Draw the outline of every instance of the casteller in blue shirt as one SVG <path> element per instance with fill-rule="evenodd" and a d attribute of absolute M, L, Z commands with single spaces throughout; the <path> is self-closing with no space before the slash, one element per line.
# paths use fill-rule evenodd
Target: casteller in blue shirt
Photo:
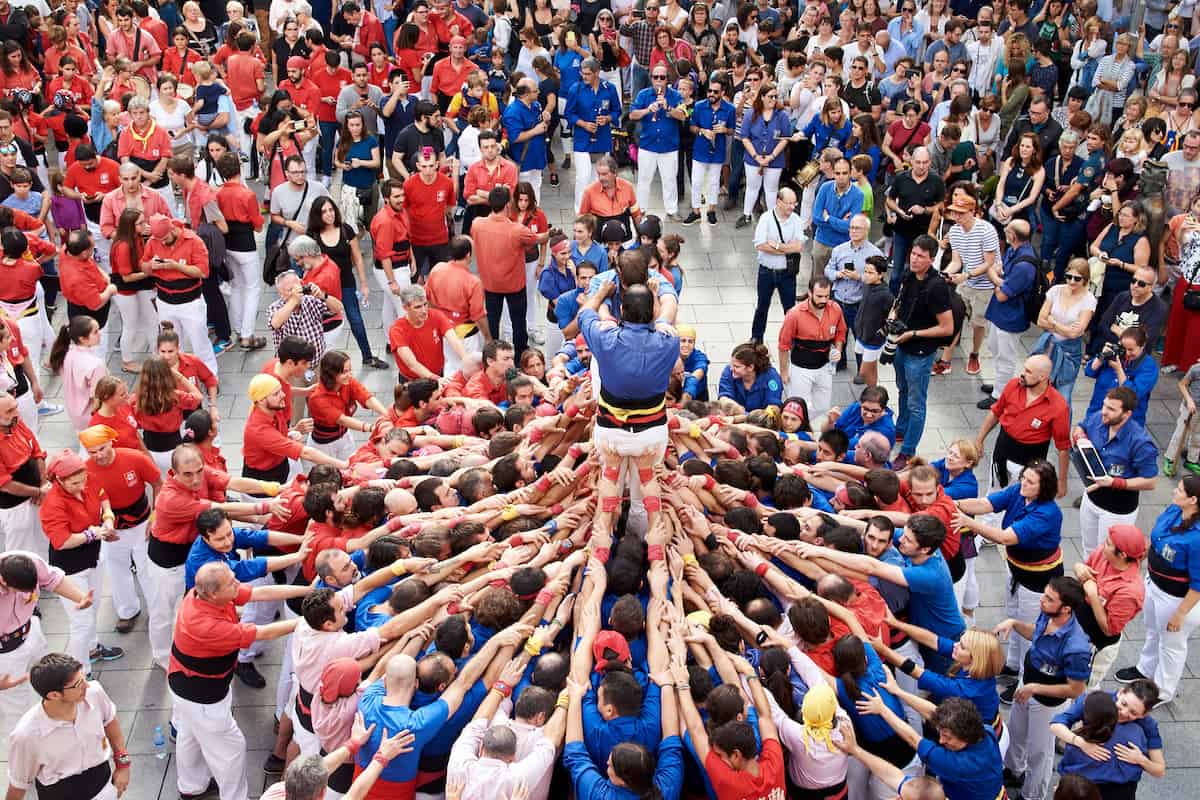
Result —
<path fill-rule="evenodd" d="M 760 373 L 757 373 L 751 386 L 747 389 L 743 380 L 734 377 L 731 367 L 727 365 L 724 369 L 719 382 L 718 397 L 732 400 L 740 405 L 748 412 L 765 408 L 769 406 L 782 406 L 783 381 L 779 373 L 773 366 Z"/>
<path fill-rule="evenodd" d="M 583 744 L 573 740 L 565 745 L 562 762 L 570 774 L 577 800 L 640 800 L 640 796 L 626 788 L 614 785 L 607 777 L 607 758 L 602 762 L 593 761 Z M 653 780 L 662 798 L 672 800 L 679 798 L 683 787 L 683 770 L 682 745 L 678 736 L 671 736 L 661 741 Z M 596 763 L 604 763 L 604 772 L 597 768 Z"/>
<path fill-rule="evenodd" d="M 1120 381 L 1115 369 L 1109 362 L 1105 362 L 1099 355 L 1085 363 L 1084 368 L 1085 375 L 1096 379 L 1086 415 L 1090 415 L 1100 410 L 1109 390 L 1119 385 L 1131 387 L 1139 400 L 1133 411 L 1132 420 L 1145 427 L 1149 400 L 1159 376 L 1158 365 L 1150 355 L 1143 350 L 1132 358 L 1122 355 L 1121 361 L 1125 377 L 1125 381 Z M 1098 368 L 1092 368 L 1098 359 L 1101 363 Z"/>
<path fill-rule="evenodd" d="M 856 401 L 845 408 L 840 414 L 834 427 L 846 433 L 849 440 L 849 447 L 851 451 L 856 447 L 859 440 L 863 434 L 869 431 L 876 431 L 883 434 L 888 440 L 890 445 L 895 446 L 896 433 L 893 413 L 890 408 L 884 408 L 882 414 L 875 417 L 873 421 L 869 423 L 865 422 L 862 412 L 861 402 Z"/>
<path fill-rule="evenodd" d="M 262 549 L 268 546 L 268 531 L 239 528 L 234 528 L 232 548 L 226 552 L 218 551 L 212 547 L 204 536 L 200 536 L 193 542 L 185 564 L 185 588 L 189 590 L 194 587 L 196 574 L 200 567 L 209 562 L 220 561 L 229 566 L 240 583 L 248 583 L 266 575 L 267 571 L 267 558 L 257 557 L 242 559 L 238 551 L 245 549 Z"/>
<path fill-rule="evenodd" d="M 953 750 L 929 739 L 922 739 L 917 748 L 918 755 L 930 774 L 940 779 L 947 800 L 991 800 L 1001 794 L 1003 789 L 1003 761 L 996 736 L 990 729 L 982 728 L 982 739 L 959 750 Z"/>

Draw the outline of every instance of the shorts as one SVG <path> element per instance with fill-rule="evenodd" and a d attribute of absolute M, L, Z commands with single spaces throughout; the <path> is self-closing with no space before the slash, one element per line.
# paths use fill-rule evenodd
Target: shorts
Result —
<path fill-rule="evenodd" d="M 663 423 L 639 432 L 634 432 L 619 428 L 610 428 L 597 425 L 593 432 L 593 441 L 601 453 L 610 453 L 617 456 L 637 458 L 657 451 L 660 456 L 664 453 L 669 441 L 667 425 Z"/>
<path fill-rule="evenodd" d="M 967 322 L 973 326 L 982 328 L 987 326 L 986 311 L 991 300 L 994 295 L 994 288 L 970 288 L 965 283 L 957 287 L 957 291 L 967 307 Z"/>
<path fill-rule="evenodd" d="M 860 355 L 863 363 L 874 363 L 878 361 L 882 350 L 882 345 L 873 347 L 872 346 L 864 345 L 856 339 L 854 347 L 854 351 L 856 355 Z"/>

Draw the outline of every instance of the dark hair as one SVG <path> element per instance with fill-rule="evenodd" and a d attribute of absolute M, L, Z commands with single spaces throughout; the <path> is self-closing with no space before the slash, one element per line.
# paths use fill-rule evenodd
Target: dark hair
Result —
<path fill-rule="evenodd" d="M 319 588 L 311 591 L 304 597 L 301 606 L 302 615 L 307 625 L 315 631 L 319 631 L 326 622 L 336 621 L 336 611 L 332 602 L 337 593 L 332 588 Z"/>
<path fill-rule="evenodd" d="M 864 646 L 861 640 L 850 634 L 846 634 L 835 642 L 832 651 L 834 666 L 834 672 L 843 685 L 846 693 L 851 699 L 856 701 L 863 696 L 859 682 L 866 674 L 867 662 Z"/>
<path fill-rule="evenodd" d="M 27 592 L 35 591 L 38 586 L 38 574 L 35 562 L 29 556 L 19 553 L 10 553 L 0 556 L 0 577 L 7 586 L 18 591 Z"/>
<path fill-rule="evenodd" d="M 910 515 L 906 527 L 911 530 L 919 546 L 927 550 L 931 554 L 938 550 L 945 540 L 947 533 L 946 527 L 940 518 L 929 514 L 921 513 Z"/>
<path fill-rule="evenodd" d="M 741 720 L 732 720 L 721 725 L 710 733 L 711 743 L 724 753 L 729 754 L 736 752 L 746 759 L 754 759 L 758 753 L 757 742 L 754 730 L 749 723 Z"/>
<path fill-rule="evenodd" d="M 1053 796 L 1053 800 L 1103 800 L 1098 788 L 1093 782 L 1079 774 L 1063 774 L 1060 779 Z"/>
<path fill-rule="evenodd" d="M 965 743 L 968 747 L 982 740 L 984 735 L 983 722 L 980 713 L 974 703 L 962 697 L 950 697 L 938 705 L 929 721 L 934 728 L 944 730 Z"/>
<path fill-rule="evenodd" d="M 599 690 L 603 692 L 603 702 L 610 704 L 615 708 L 617 716 L 628 717 L 636 717 L 641 711 L 643 696 L 643 689 L 636 679 L 628 672 L 621 670 L 608 670 L 599 686 Z"/>
<path fill-rule="evenodd" d="M 322 386 L 327 390 L 336 390 L 338 377 L 350 361 L 350 356 L 341 351 L 332 350 L 327 352 L 322 356 L 319 367 L 319 379 Z"/>
<path fill-rule="evenodd" d="M 196 443 L 207 441 L 212 435 L 215 427 L 210 413 L 204 409 L 198 409 L 187 416 L 184 423 L 183 442 Z"/>
<path fill-rule="evenodd" d="M 1025 470 L 1032 471 L 1039 477 L 1039 488 L 1037 500 L 1041 502 L 1053 502 L 1057 496 L 1058 481 L 1056 469 L 1050 462 L 1040 459 L 1035 459 L 1026 465 Z"/>
<path fill-rule="evenodd" d="M 290 361 L 296 363 L 312 360 L 315 356 L 315 345 L 300 337 L 289 335 L 282 339 L 277 349 L 277 358 L 279 363 Z"/>
<path fill-rule="evenodd" d="M 770 351 L 762 344 L 751 341 L 739 345 L 731 352 L 731 358 L 748 365 L 752 366 L 757 374 L 762 374 L 771 368 Z"/>
<path fill-rule="evenodd" d="M 823 604 L 815 597 L 808 595 L 795 602 L 788 610 L 788 618 L 796 634 L 806 643 L 810 645 L 819 645 L 827 641 L 830 635 L 830 624 L 828 612 Z"/>
<path fill-rule="evenodd" d="M 614 747 L 610 754 L 610 763 L 613 774 L 622 781 L 625 789 L 638 796 L 642 800 L 662 800 L 662 795 L 654 782 L 655 772 L 655 758 L 644 746 L 630 742 L 621 742 Z"/>
<path fill-rule="evenodd" d="M 29 679 L 30 685 L 39 696 L 45 699 L 52 692 L 60 692 L 64 691 L 69 680 L 83 669 L 82 664 L 70 655 L 63 653 L 49 653 L 40 658 L 29 670 Z"/>
<path fill-rule="evenodd" d="M 772 646 L 760 649 L 759 660 L 759 669 L 761 673 L 763 686 L 769 691 L 786 715 L 794 720 L 797 716 L 797 710 L 790 677 L 791 663 L 790 657 L 784 647 Z"/>
<path fill-rule="evenodd" d="M 913 242 L 911 247 L 920 249 L 932 258 L 937 252 L 939 248 L 939 243 L 935 238 L 927 234 L 920 234 Z"/>
<path fill-rule="evenodd" d="M 343 218 L 337 204 L 326 194 L 313 201 L 307 220 L 307 232 L 309 236 L 320 242 L 319 235 L 324 228 L 323 213 L 326 206 L 333 206 L 335 213 L 334 226 L 338 231 L 342 228 Z"/>
<path fill-rule="evenodd" d="M 48 361 L 52 371 L 56 373 L 61 372 L 70 344 L 79 342 L 91 334 L 94 327 L 100 327 L 93 317 L 82 315 L 76 315 L 71 318 L 68 324 L 61 327 L 52 345 Z"/>
<path fill-rule="evenodd" d="M 1087 742 L 1095 744 L 1105 744 L 1114 735 L 1118 722 L 1118 713 L 1114 696 L 1106 691 L 1092 691 L 1084 699 L 1081 724 L 1077 729 L 1078 734 Z"/>

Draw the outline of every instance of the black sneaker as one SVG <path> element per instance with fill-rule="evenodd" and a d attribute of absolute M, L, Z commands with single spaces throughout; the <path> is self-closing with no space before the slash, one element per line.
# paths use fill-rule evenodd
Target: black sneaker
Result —
<path fill-rule="evenodd" d="M 1009 768 L 1005 767 L 1003 771 L 1003 782 L 1006 787 L 1013 787 L 1018 788 L 1024 784 L 1024 776 L 1013 773 Z"/>
<path fill-rule="evenodd" d="M 108 647 L 98 643 L 98 646 L 89 653 L 91 661 L 112 661 L 122 658 L 124 654 L 124 649 L 117 647 Z"/>
<path fill-rule="evenodd" d="M 1013 683 L 1005 689 L 999 694 L 999 700 L 1001 704 L 1008 706 L 1012 705 L 1017 688 L 1017 683 Z"/>
<path fill-rule="evenodd" d="M 749 226 L 752 222 L 752 218 L 748 215 L 743 215 L 738 218 L 735 224 L 736 229 L 740 229 Z"/>
<path fill-rule="evenodd" d="M 708 224 L 713 225 L 717 224 L 717 216 L 714 210 L 707 212 L 707 220 Z"/>
<path fill-rule="evenodd" d="M 978 402 L 976 405 L 977 408 L 981 410 L 990 410 L 995 403 L 997 401 L 990 397 L 986 397 Z"/>
<path fill-rule="evenodd" d="M 216 798 L 218 795 L 218 786 L 215 779 L 210 779 L 209 784 L 204 791 L 194 794 L 180 793 L 181 800 L 209 800 L 209 798 Z"/>
<path fill-rule="evenodd" d="M 987 394 L 991 394 L 993 390 L 993 384 L 985 383 L 979 386 L 981 392 Z"/>
<path fill-rule="evenodd" d="M 1020 674 L 1019 670 L 1010 667 L 1005 665 L 999 673 L 999 677 L 1004 678 L 1017 678 Z"/>
<path fill-rule="evenodd" d="M 363 365 L 375 369 L 388 369 L 390 364 L 377 357 L 373 356 L 364 360 Z"/>
<path fill-rule="evenodd" d="M 694 225 L 700 222 L 701 218 L 700 214 L 694 211 L 693 211 L 684 219 L 683 219 L 681 225 L 688 226 Z"/>
<path fill-rule="evenodd" d="M 236 676 L 245 684 L 251 688 L 258 689 L 265 688 L 267 684 L 266 680 L 251 662 L 239 662 L 235 669 Z"/>
<path fill-rule="evenodd" d="M 1114 673 L 1114 678 L 1121 683 L 1130 683 L 1137 680 L 1148 680 L 1148 678 L 1141 673 L 1136 666 L 1131 666 L 1119 670 Z"/>
<path fill-rule="evenodd" d="M 273 753 L 270 753 L 265 761 L 263 765 L 263 772 L 270 774 L 283 774 L 286 765 L 284 759 L 277 756 Z"/>

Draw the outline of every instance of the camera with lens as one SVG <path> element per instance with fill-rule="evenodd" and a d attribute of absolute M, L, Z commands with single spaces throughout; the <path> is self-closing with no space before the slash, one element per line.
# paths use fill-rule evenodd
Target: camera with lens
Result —
<path fill-rule="evenodd" d="M 894 361 L 900 337 L 908 330 L 908 325 L 901 319 L 890 319 L 884 322 L 882 329 L 886 336 L 886 340 L 881 351 L 879 362 L 883 364 L 890 364 Z"/>
<path fill-rule="evenodd" d="M 1124 351 L 1118 343 L 1106 343 L 1101 351 L 1101 359 L 1106 362 L 1119 359 Z"/>

